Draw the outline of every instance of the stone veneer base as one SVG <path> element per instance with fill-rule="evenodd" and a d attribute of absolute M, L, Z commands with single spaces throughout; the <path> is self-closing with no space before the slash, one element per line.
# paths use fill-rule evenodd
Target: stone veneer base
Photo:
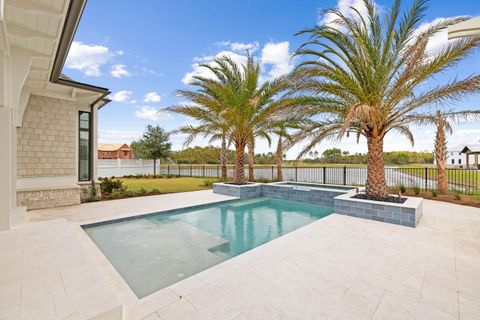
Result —
<path fill-rule="evenodd" d="M 355 195 L 355 191 L 335 197 L 334 202 L 335 213 L 356 217 L 383 222 L 411 227 L 416 227 L 423 214 L 423 199 L 414 197 L 406 197 L 407 199 L 403 204 L 383 202 L 351 198 Z"/>
<path fill-rule="evenodd" d="M 80 187 L 70 187 L 66 188 L 37 189 L 17 190 L 17 204 L 20 206 L 26 206 L 27 210 L 50 208 L 54 207 L 80 204 Z"/>

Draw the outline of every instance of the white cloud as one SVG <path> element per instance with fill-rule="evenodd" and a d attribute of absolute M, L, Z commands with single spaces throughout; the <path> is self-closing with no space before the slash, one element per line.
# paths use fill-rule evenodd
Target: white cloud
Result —
<path fill-rule="evenodd" d="M 156 122 L 162 120 L 170 120 L 174 118 L 170 115 L 171 114 L 165 112 L 161 112 L 160 109 L 151 107 L 152 106 L 143 106 L 139 108 L 141 109 L 135 111 L 135 116 L 139 118 L 147 119 Z"/>
<path fill-rule="evenodd" d="M 262 72 L 261 81 L 271 80 L 277 77 L 288 73 L 292 71 L 294 67 L 293 61 L 291 59 L 292 55 L 289 50 L 289 42 L 285 41 L 276 43 L 272 42 L 265 44 L 260 53 L 260 57 L 254 57 L 260 61 L 262 68 Z M 209 63 L 218 57 L 226 56 L 232 59 L 236 64 L 245 64 L 247 61 L 246 51 L 244 55 L 232 49 L 246 48 L 248 47 L 255 48 L 260 48 L 258 42 L 254 42 L 249 44 L 239 43 L 222 42 L 216 44 L 219 46 L 230 46 L 230 50 L 223 50 L 214 55 L 197 57 L 193 57 L 192 71 L 186 73 L 182 80 L 183 84 L 188 84 L 192 81 L 194 76 L 200 76 L 208 78 L 214 78 L 214 74 L 206 68 L 201 67 L 200 64 Z"/>
<path fill-rule="evenodd" d="M 448 36 L 448 29 L 443 29 L 430 38 L 427 45 L 426 50 L 426 54 L 431 57 L 433 57 L 440 53 L 447 45 L 449 41 Z M 432 21 L 423 23 L 416 29 L 415 34 L 417 37 L 420 33 L 425 31 L 432 26 L 442 22 L 448 18 L 442 17 L 438 17 Z M 452 17 L 452 19 L 458 18 L 460 17 Z M 453 41 L 458 41 L 456 40 L 450 40 Z"/>
<path fill-rule="evenodd" d="M 350 8 L 354 7 L 362 16 L 367 16 L 367 10 L 363 0 L 338 0 L 336 8 L 338 10 L 347 17 L 352 18 L 357 18 L 357 13 Z M 342 28 L 334 22 L 338 17 L 332 13 L 328 13 L 319 17 L 318 25 L 325 25 L 334 28 L 338 29 Z"/>
<path fill-rule="evenodd" d="M 242 64 L 246 63 L 247 59 L 246 55 L 241 55 L 232 51 L 227 51 L 222 51 L 213 56 L 208 56 L 196 57 L 193 59 L 195 63 L 191 65 L 192 67 L 192 71 L 187 73 L 183 78 L 182 81 L 184 84 L 188 84 L 192 81 L 194 76 L 200 76 L 208 78 L 213 78 L 214 74 L 206 68 L 199 66 L 203 63 L 208 63 L 212 62 L 215 58 L 225 56 L 231 58 L 234 62 L 238 64 Z"/>
<path fill-rule="evenodd" d="M 292 71 L 294 67 L 291 57 L 292 56 L 289 50 L 289 44 L 288 40 L 283 42 L 273 43 L 268 43 L 263 47 L 261 55 L 261 62 L 263 66 L 269 65 L 270 69 L 267 75 L 267 80 L 271 80 L 275 78 L 286 74 Z"/>
<path fill-rule="evenodd" d="M 250 43 L 238 42 L 223 41 L 215 43 L 216 46 L 221 47 L 229 47 L 231 51 L 239 52 L 244 53 L 248 50 L 251 54 L 259 49 L 259 43 L 260 42 L 256 41 Z"/>
<path fill-rule="evenodd" d="M 123 91 L 119 91 L 110 95 L 109 98 L 113 101 L 122 103 L 126 103 L 128 101 L 132 94 L 132 91 L 122 90 Z"/>
<path fill-rule="evenodd" d="M 249 51 L 252 53 L 257 50 L 258 50 L 259 46 L 259 43 L 256 41 L 251 43 L 247 43 L 235 42 L 230 44 L 230 46 L 231 50 L 236 51 Z"/>
<path fill-rule="evenodd" d="M 126 69 L 126 65 L 120 64 L 115 64 L 111 66 L 111 70 L 110 73 L 113 77 L 117 78 L 128 77 L 126 76 L 131 76 L 131 73 L 127 70 Z"/>
<path fill-rule="evenodd" d="M 98 45 L 93 45 L 83 44 L 82 42 L 74 41 L 73 40 L 65 65 L 67 68 L 79 70 L 88 76 L 101 76 L 101 66 L 105 64 L 111 59 L 112 55 L 108 48 L 104 46 Z"/>
<path fill-rule="evenodd" d="M 155 92 L 150 92 L 146 94 L 143 101 L 146 102 L 159 102 L 161 101 L 161 97 Z"/>

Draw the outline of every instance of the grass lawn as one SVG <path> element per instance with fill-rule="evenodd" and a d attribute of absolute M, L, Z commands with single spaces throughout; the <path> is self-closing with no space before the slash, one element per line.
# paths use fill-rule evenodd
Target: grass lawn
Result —
<path fill-rule="evenodd" d="M 120 178 L 124 185 L 131 191 L 135 192 L 139 191 L 142 187 L 149 192 L 155 189 L 159 189 L 163 193 L 173 193 L 182 192 L 204 190 L 209 189 L 212 187 L 204 186 L 204 178 L 180 177 L 178 178 L 160 178 L 154 179 L 138 178 L 140 179 L 132 178 Z"/>

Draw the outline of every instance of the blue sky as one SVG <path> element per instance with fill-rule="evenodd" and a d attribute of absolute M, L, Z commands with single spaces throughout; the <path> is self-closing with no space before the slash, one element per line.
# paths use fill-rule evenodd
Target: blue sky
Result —
<path fill-rule="evenodd" d="M 268 79 L 291 70 L 295 62 L 290 59 L 290 55 L 306 38 L 293 36 L 297 31 L 327 21 L 320 13 L 323 8 L 358 6 L 361 0 L 320 1 L 306 0 L 295 1 L 291 0 L 250 0 L 234 1 L 220 0 L 134 1 L 102 0 L 89 0 L 63 71 L 76 80 L 107 87 L 112 91 L 112 102 L 102 109 L 99 116 L 99 141 L 112 143 L 129 142 L 139 137 L 147 124 L 158 124 L 171 131 L 184 123 L 193 123 L 192 119 L 155 112 L 159 109 L 179 102 L 174 95 L 174 91 L 185 87 L 185 83 L 194 72 L 199 72 L 196 63 L 206 61 L 219 54 L 228 54 L 242 62 L 245 47 L 251 49 L 262 64 L 264 78 Z M 463 1 L 461 7 L 456 1 L 432 0 L 423 23 L 429 23 L 438 18 L 462 15 L 480 16 L 480 1 Z M 455 133 L 449 139 L 449 145 L 477 142 L 480 138 L 480 123 L 455 125 Z M 480 51 L 464 62 L 453 71 L 439 76 L 438 83 L 456 77 L 460 78 L 480 72 Z M 414 150 L 432 150 L 434 128 L 416 129 L 416 142 Z M 347 139 L 341 142 L 324 142 L 315 149 L 321 152 L 332 146 L 340 147 L 351 152 L 366 152 L 366 146 Z M 393 135 L 386 139 L 385 150 L 413 150 L 407 140 Z M 480 109 L 480 94 L 461 103 L 458 108 Z M 258 142 L 256 152 L 267 152 L 272 149 L 265 142 Z M 182 148 L 183 136 L 173 136 L 174 149 Z M 432 50 L 444 43 L 445 39 L 444 35 L 432 40 Z M 289 159 L 295 157 L 300 145 L 288 152 Z M 393 1 L 376 1 L 379 6 L 389 7 Z M 193 145 L 207 145 L 206 141 L 199 139 Z M 412 1 L 404 1 L 407 7 Z"/>

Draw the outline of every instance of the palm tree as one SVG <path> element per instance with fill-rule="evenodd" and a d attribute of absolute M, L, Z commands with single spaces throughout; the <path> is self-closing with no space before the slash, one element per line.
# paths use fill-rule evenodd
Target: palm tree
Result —
<path fill-rule="evenodd" d="M 449 26 L 465 19 L 460 18 L 444 19 L 422 31 L 417 27 L 426 9 L 426 0 L 416 0 L 408 11 L 401 14 L 401 0 L 396 0 L 390 10 L 381 15 L 372 0 L 364 0 L 367 14 L 363 17 L 357 9 L 352 8 L 353 16 L 346 16 L 338 10 L 332 9 L 325 12 L 336 17 L 334 23 L 338 28 L 324 25 L 300 32 L 311 36 L 310 40 L 300 47 L 296 54 L 306 57 L 306 61 L 300 64 L 295 71 L 295 93 L 305 95 L 306 103 L 297 111 L 316 118 L 315 124 L 303 130 L 296 138 L 310 140 L 302 155 L 321 141 L 328 138 L 340 139 L 346 135 L 352 134 L 366 139 L 368 148 L 368 166 L 366 193 L 371 197 L 384 197 L 388 196 L 384 171 L 384 139 L 387 133 L 395 132 L 406 137 L 413 143 L 414 139 L 409 127 L 411 113 L 419 113 L 429 106 L 446 104 L 459 101 L 466 95 L 480 91 L 480 76 L 476 75 L 433 87 L 425 84 L 432 78 L 450 68 L 475 51 L 480 46 L 480 38 L 472 37 L 450 42 L 434 56 L 429 56 L 426 51 L 428 40 Z"/>
<path fill-rule="evenodd" d="M 230 58 L 224 56 L 216 58 L 210 63 L 201 65 L 201 67 L 206 68 L 213 74 L 213 79 L 201 76 L 195 76 L 191 84 L 197 91 L 183 90 L 177 92 L 182 96 L 190 99 L 195 105 L 176 106 L 167 108 L 167 110 L 184 114 L 200 121 L 200 126 L 190 126 L 185 132 L 192 135 L 197 132 L 208 133 L 216 132 L 215 137 L 219 134 L 235 146 L 236 154 L 234 178 L 234 183 L 244 184 L 244 157 L 245 147 L 251 143 L 252 150 L 255 137 L 262 137 L 268 139 L 272 128 L 277 128 L 290 114 L 286 111 L 290 105 L 281 99 L 276 99 L 277 95 L 287 88 L 288 84 L 285 77 L 280 78 L 260 84 L 259 80 L 260 72 L 260 66 L 249 53 L 246 64 L 240 66 Z"/>
<path fill-rule="evenodd" d="M 228 144 L 227 140 L 228 126 L 220 114 L 223 108 L 221 102 L 215 96 L 207 94 L 208 90 L 209 82 L 204 82 L 198 79 L 191 84 L 200 88 L 197 92 L 186 90 L 178 90 L 177 95 L 188 99 L 193 103 L 168 107 L 165 110 L 191 117 L 200 122 L 198 126 L 186 125 L 174 131 L 174 133 L 181 133 L 187 135 L 184 145 L 189 145 L 196 137 L 201 136 L 205 138 L 210 137 L 209 143 L 220 140 L 221 142 L 220 156 L 221 170 L 221 177 L 224 182 L 227 178 L 227 160 Z"/>
<path fill-rule="evenodd" d="M 436 112 L 418 115 L 414 114 L 411 116 L 413 121 L 419 124 L 433 124 L 436 128 L 436 133 L 434 147 L 434 155 L 437 165 L 437 184 L 439 193 L 446 193 L 448 189 L 448 181 L 446 172 L 447 150 L 447 144 L 446 135 L 447 133 L 451 134 L 453 131 L 451 124 L 453 122 L 459 122 L 473 120 L 480 120 L 480 110 L 445 111 L 437 110 Z"/>

